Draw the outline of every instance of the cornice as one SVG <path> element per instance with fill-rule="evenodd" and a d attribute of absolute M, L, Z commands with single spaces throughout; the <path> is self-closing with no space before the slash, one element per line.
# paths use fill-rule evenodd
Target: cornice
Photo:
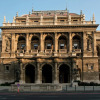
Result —
<path fill-rule="evenodd" d="M 91 24 L 87 25 L 32 25 L 26 26 L 28 25 L 22 26 L 1 26 L 0 29 L 20 29 L 27 28 L 25 29 L 37 28 L 41 29 L 42 28 L 96 28 L 100 25 L 98 24 Z"/>

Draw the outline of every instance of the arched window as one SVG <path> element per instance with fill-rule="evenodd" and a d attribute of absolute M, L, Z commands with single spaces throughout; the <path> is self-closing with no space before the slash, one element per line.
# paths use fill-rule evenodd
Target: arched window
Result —
<path fill-rule="evenodd" d="M 73 38 L 73 49 L 81 49 L 81 40 L 79 36 L 75 35 Z"/>
<path fill-rule="evenodd" d="M 51 36 L 47 36 L 45 39 L 45 49 L 53 49 L 53 40 Z"/>
<path fill-rule="evenodd" d="M 26 50 L 26 40 L 24 36 L 20 36 L 18 39 L 17 50 Z"/>
<path fill-rule="evenodd" d="M 37 50 L 39 49 L 39 46 L 40 42 L 38 37 L 37 36 L 33 36 L 31 40 L 31 49 L 34 50 L 34 49 Z"/>
<path fill-rule="evenodd" d="M 66 49 L 67 47 L 67 40 L 65 36 L 60 36 L 59 39 L 58 46 L 59 44 L 59 49 Z"/>

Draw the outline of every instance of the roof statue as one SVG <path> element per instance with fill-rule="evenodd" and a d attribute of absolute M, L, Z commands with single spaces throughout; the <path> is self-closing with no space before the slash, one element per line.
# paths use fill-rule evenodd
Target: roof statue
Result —
<path fill-rule="evenodd" d="M 4 15 L 4 22 L 2 23 L 6 23 L 6 17 Z"/>

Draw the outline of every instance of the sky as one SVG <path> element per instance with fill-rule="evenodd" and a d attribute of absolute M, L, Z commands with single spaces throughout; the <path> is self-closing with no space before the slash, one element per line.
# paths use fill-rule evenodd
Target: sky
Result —
<path fill-rule="evenodd" d="M 88 20 L 89 22 L 90 18 L 91 20 L 94 12 L 96 23 L 96 24 L 100 24 L 100 0 L 0 0 L 0 25 L 1 27 L 3 22 L 4 16 L 6 16 L 6 20 L 7 22 L 9 21 L 11 23 L 13 19 L 14 16 L 16 16 L 16 13 L 17 11 L 19 16 L 26 14 L 30 14 L 28 13 L 32 11 L 32 6 L 35 11 L 48 10 L 65 10 L 67 6 L 67 10 L 68 9 L 70 13 L 75 13 L 80 14 L 81 9 L 82 10 L 86 17 L 87 22 Z M 100 30 L 100 27 L 98 27 L 97 30 Z"/>

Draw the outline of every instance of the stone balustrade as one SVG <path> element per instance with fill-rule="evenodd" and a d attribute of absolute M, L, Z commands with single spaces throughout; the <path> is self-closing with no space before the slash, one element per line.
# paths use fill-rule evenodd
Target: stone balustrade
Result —
<path fill-rule="evenodd" d="M 68 22 L 69 21 L 65 22 L 56 22 L 57 23 L 55 24 L 55 22 L 27 22 L 15 23 L 3 23 L 3 26 L 18 26 L 31 25 L 69 25 L 69 24 L 72 25 L 79 25 L 83 24 L 81 25 L 88 24 L 94 24 L 94 22 L 92 21 L 80 21 L 72 22 L 74 21 Z"/>

